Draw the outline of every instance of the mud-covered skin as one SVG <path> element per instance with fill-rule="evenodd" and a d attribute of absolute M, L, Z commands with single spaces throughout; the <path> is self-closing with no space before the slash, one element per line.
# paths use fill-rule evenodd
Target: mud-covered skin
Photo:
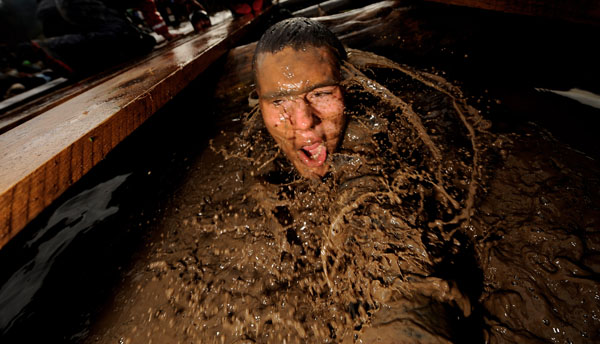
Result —
<path fill-rule="evenodd" d="M 338 66 L 328 49 L 323 47 L 309 47 L 299 50 L 289 47 L 274 53 L 263 53 L 258 55 L 256 70 L 257 88 L 262 116 L 266 127 L 286 156 L 304 177 L 316 179 L 323 176 L 329 169 L 329 155 L 335 152 L 342 138 L 345 124 L 344 103 L 341 87 L 339 87 L 340 73 Z"/>
<path fill-rule="evenodd" d="M 196 164 L 197 169 L 174 201 L 174 209 L 164 220 L 164 236 L 154 243 L 147 262 L 133 270 L 127 281 L 133 288 L 121 292 L 105 318 L 92 333 L 89 342 L 125 342 L 282 343 L 372 343 L 563 342 L 584 343 L 598 341 L 598 205 L 598 164 L 533 131 L 528 134 L 493 134 L 478 112 L 462 100 L 459 90 L 437 76 L 418 72 L 371 54 L 351 50 L 349 64 L 344 65 L 348 127 L 338 152 L 331 155 L 331 169 L 320 182 L 300 177 L 270 136 L 257 109 L 247 115 L 241 131 L 231 129 L 213 140 L 214 152 L 207 152 Z"/>

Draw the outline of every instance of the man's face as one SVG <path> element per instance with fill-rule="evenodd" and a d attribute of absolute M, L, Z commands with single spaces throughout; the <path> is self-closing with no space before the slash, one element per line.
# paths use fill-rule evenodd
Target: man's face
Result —
<path fill-rule="evenodd" d="M 280 147 L 302 176 L 309 178 L 316 178 L 324 176 L 329 167 L 328 157 L 330 153 L 334 152 L 342 139 L 345 122 L 343 95 L 339 86 L 340 74 L 331 54 L 326 48 L 308 47 L 300 51 L 287 47 L 273 54 L 269 53 L 260 54 L 257 58 L 257 87 L 261 111 L 266 127 Z"/>

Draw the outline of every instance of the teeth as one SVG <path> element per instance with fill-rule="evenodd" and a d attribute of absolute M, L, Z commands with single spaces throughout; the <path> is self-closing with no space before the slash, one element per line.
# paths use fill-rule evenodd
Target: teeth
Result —
<path fill-rule="evenodd" d="M 322 151 L 323 147 L 323 145 L 319 145 L 317 149 L 316 149 L 314 154 L 312 154 L 310 158 L 313 160 L 316 160 L 318 158 Z"/>

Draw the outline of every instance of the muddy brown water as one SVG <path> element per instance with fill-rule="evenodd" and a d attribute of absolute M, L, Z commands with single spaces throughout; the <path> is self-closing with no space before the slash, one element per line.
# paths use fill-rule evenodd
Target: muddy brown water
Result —
<path fill-rule="evenodd" d="M 350 120 L 341 150 L 333 156 L 333 170 L 320 182 L 308 181 L 296 175 L 264 129 L 256 108 L 232 106 L 246 99 L 253 86 L 247 81 L 233 90 L 212 114 L 174 104 L 148 135 L 115 164 L 98 166 L 110 178 L 63 199 L 24 246 L 0 251 L 4 269 L 23 277 L 19 284 L 4 283 L 0 292 L 1 320 L 10 322 L 15 333 L 4 334 L 3 343 L 35 340 L 96 343 L 427 343 L 543 343 L 588 343 L 600 340 L 599 240 L 600 168 L 597 161 L 556 140 L 549 132 L 535 125 L 500 130 L 483 109 L 487 101 L 466 100 L 460 89 L 442 77 L 355 50 L 344 68 L 347 109 Z M 184 114 L 218 115 L 217 135 L 203 119 L 183 120 Z M 62 272 L 43 270 L 43 264 L 69 260 Z M 9 259 L 33 255 L 32 262 L 19 267 Z M 45 297 L 38 309 L 28 309 L 27 298 L 34 304 Z M 189 125 L 185 129 L 168 120 L 170 116 Z M 170 141 L 183 140 L 173 152 Z M 18 319 L 7 319 L 9 306 Z M 207 98 L 192 94 L 200 104 Z"/>
<path fill-rule="evenodd" d="M 213 139 L 208 150 L 193 164 L 191 173 L 160 225 L 160 233 L 145 257 L 130 270 L 120 291 L 90 332 L 87 342 L 162 343 L 172 342 L 243 343 L 333 343 L 560 342 L 584 343 L 598 340 L 598 189 L 598 166 L 595 161 L 563 145 L 534 127 L 521 133 L 492 133 L 490 123 L 465 101 L 459 89 L 438 76 L 401 66 L 380 56 L 353 50 L 344 69 L 347 107 L 350 118 L 342 148 L 333 157 L 333 169 L 320 183 L 298 177 L 266 132 L 256 108 L 234 117 L 239 125 L 229 126 Z"/>

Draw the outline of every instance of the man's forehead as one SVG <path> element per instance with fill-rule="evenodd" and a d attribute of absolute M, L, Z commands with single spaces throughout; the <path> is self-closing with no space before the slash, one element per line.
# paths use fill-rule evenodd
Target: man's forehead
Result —
<path fill-rule="evenodd" d="M 267 68 L 267 69 L 276 68 L 283 72 L 285 72 L 293 68 L 302 64 L 302 62 L 313 63 L 317 63 L 321 65 L 326 65 L 333 69 L 337 66 L 330 50 L 326 47 L 309 46 L 298 49 L 290 46 L 287 46 L 282 49 L 273 53 L 267 52 L 259 53 L 256 59 L 256 69 L 259 74 L 261 70 Z"/>
<path fill-rule="evenodd" d="M 275 53 L 262 53 L 257 56 L 256 75 L 257 85 L 259 89 L 272 95 L 279 94 L 287 94 L 307 92 L 317 87 L 333 85 L 339 82 L 339 74 L 338 65 L 334 62 L 333 58 L 327 48 L 319 47 L 314 47 L 298 50 L 291 47 L 287 47 Z"/>

